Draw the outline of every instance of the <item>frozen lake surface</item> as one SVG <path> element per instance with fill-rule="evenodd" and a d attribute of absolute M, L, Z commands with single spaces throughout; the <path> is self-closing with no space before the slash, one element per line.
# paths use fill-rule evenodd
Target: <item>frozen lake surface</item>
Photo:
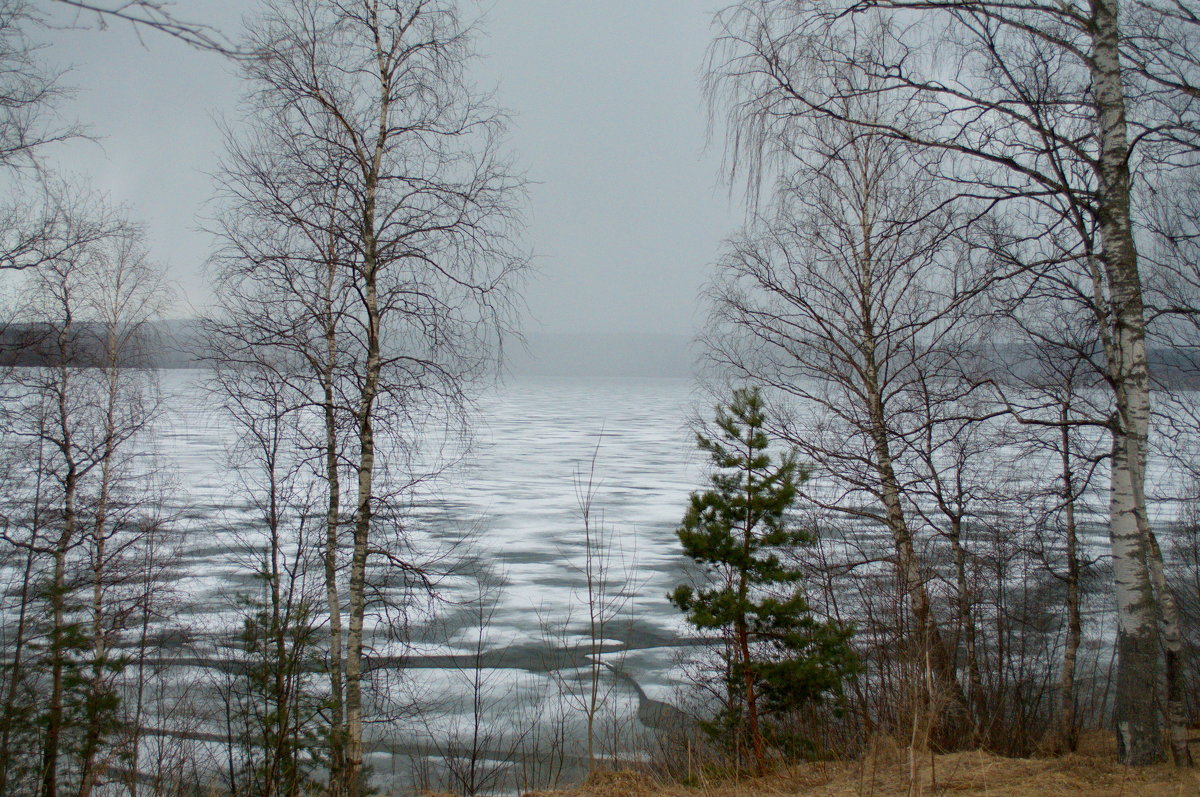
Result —
<path fill-rule="evenodd" d="M 578 626 L 584 537 L 578 494 L 595 455 L 594 521 L 610 532 L 620 560 L 635 567 L 629 587 L 634 624 L 624 626 L 620 644 L 629 651 L 629 666 L 653 697 L 669 691 L 670 652 L 687 632 L 665 595 L 679 583 L 686 563 L 674 533 L 691 491 L 704 486 L 707 460 L 697 448 L 688 421 L 698 410 L 706 415 L 711 411 L 690 380 L 671 378 L 522 377 L 490 391 L 479 401 L 476 445 L 464 460 L 421 489 L 409 514 L 408 534 L 420 555 L 436 556 L 455 545 L 455 556 L 471 556 L 489 583 L 499 585 L 488 636 L 501 663 L 543 672 L 547 664 L 534 661 L 544 621 L 562 618 L 570 608 Z M 227 465 L 227 452 L 235 433 L 203 394 L 204 371 L 167 371 L 162 375 L 167 408 L 157 436 L 160 460 L 175 477 L 175 506 L 187 575 L 177 586 L 194 612 L 220 617 L 238 594 L 254 588 L 245 549 L 252 535 L 252 510 Z M 462 624 L 461 645 L 423 631 L 419 618 L 405 633 L 408 645 L 377 648 L 380 654 L 405 656 L 405 666 L 438 665 L 444 655 L 468 652 L 470 612 L 463 608 L 475 589 L 462 578 L 444 580 L 437 588 L 443 621 Z M 882 530 L 859 530 L 860 534 L 882 535 Z"/>
<path fill-rule="evenodd" d="M 595 455 L 594 522 L 601 521 L 630 560 L 653 579 L 642 591 L 665 608 L 665 595 L 682 560 L 674 531 L 683 513 L 689 492 L 701 486 L 705 464 L 686 421 L 693 404 L 692 383 L 685 379 L 625 378 L 589 379 L 525 377 L 491 391 L 480 400 L 475 446 L 463 461 L 420 490 L 411 521 L 412 533 L 433 542 L 470 536 L 478 554 L 505 583 L 503 605 L 516 634 L 532 630 L 519 619 L 526 611 L 564 601 L 579 583 L 572 565 L 580 562 L 583 537 L 578 491 Z M 173 476 L 175 511 L 181 516 L 186 548 L 194 554 L 219 555 L 221 541 L 211 533 L 250 509 L 228 467 L 227 452 L 234 434 L 228 422 L 202 398 L 203 371 L 168 371 L 162 377 L 167 409 L 157 435 L 160 461 Z M 214 595 L 227 593 L 227 586 L 217 581 L 193 585 Z M 225 564 L 212 563 L 199 578 L 217 580 Z"/>
<path fill-rule="evenodd" d="M 480 400 L 475 445 L 467 457 L 421 491 L 411 511 L 408 532 L 417 550 L 433 555 L 466 536 L 470 541 L 454 555 L 469 555 L 487 582 L 499 585 L 487 630 L 488 665 L 504 689 L 552 690 L 548 670 L 580 664 L 563 658 L 563 649 L 580 640 L 583 538 L 579 493 L 595 455 L 593 521 L 608 530 L 622 562 L 614 562 L 615 585 L 631 594 L 627 620 L 614 624 L 608 636 L 614 649 L 624 650 L 625 665 L 652 697 L 670 697 L 674 648 L 686 643 L 681 618 L 665 597 L 679 582 L 685 561 L 674 533 L 691 491 L 702 485 L 705 461 L 686 422 L 696 401 L 690 380 L 667 378 L 524 377 L 492 390 Z M 255 589 L 245 548 L 255 514 L 228 468 L 227 453 L 235 432 L 203 396 L 204 371 L 170 371 L 162 374 L 167 410 L 157 433 L 159 461 L 173 477 L 183 567 L 175 587 L 195 627 L 226 634 L 236 629 L 235 597 Z M 437 619 L 420 615 L 405 632 L 406 644 L 377 644 L 380 660 L 402 663 L 408 687 L 442 694 L 454 678 L 446 656 L 469 654 L 479 638 L 477 613 L 469 605 L 475 589 L 467 578 L 449 578 L 438 585 Z M 542 626 L 562 621 L 570 610 L 573 620 L 566 637 L 547 640 Z M 625 688 L 617 698 L 632 702 L 637 696 Z M 632 567 L 629 584 L 623 584 L 624 562 Z"/>
<path fill-rule="evenodd" d="M 626 615 L 605 634 L 607 647 L 650 699 L 674 700 L 680 651 L 691 646 L 679 613 L 665 597 L 683 579 L 687 564 L 675 535 L 690 492 L 704 486 L 708 460 L 697 448 L 688 421 L 698 412 L 709 416 L 711 409 L 690 380 L 670 378 L 521 377 L 491 391 L 479 400 L 475 446 L 462 461 L 419 490 L 407 515 L 406 532 L 417 554 L 438 558 L 438 567 L 469 559 L 469 571 L 497 589 L 489 594 L 486 629 L 480 632 L 477 588 L 462 568 L 435 585 L 436 599 L 410 614 L 401 632 L 393 615 L 379 618 L 372 652 L 377 670 L 396 694 L 440 707 L 399 735 L 394 723 L 376 733 L 377 771 L 396 770 L 424 754 L 417 738 L 453 739 L 464 723 L 462 695 L 472 680 L 462 664 L 478 651 L 494 716 L 545 715 L 544 700 L 564 685 L 564 675 L 582 666 L 584 532 L 579 496 L 595 456 L 593 521 L 612 534 L 615 588 L 630 597 Z M 198 638 L 229 638 L 237 624 L 236 598 L 256 589 L 246 543 L 253 539 L 253 511 L 228 466 L 227 452 L 235 436 L 229 424 L 204 397 L 204 371 L 169 371 L 162 374 L 167 410 L 157 432 L 158 459 L 174 479 L 173 508 L 180 540 L 181 576 L 174 586 L 186 616 L 175 621 Z M 613 714 L 631 716 L 638 706 L 638 688 L 619 678 L 611 680 Z M 1054 473 L 999 447 L 998 462 L 1023 468 L 1022 478 L 1053 480 Z M 1106 547 L 1098 505 L 1084 533 L 1098 555 Z M 1167 484 L 1165 467 L 1154 465 L 1155 485 Z M 882 530 L 858 528 L 853 534 L 882 537 Z M 546 630 L 570 617 L 565 631 Z"/>

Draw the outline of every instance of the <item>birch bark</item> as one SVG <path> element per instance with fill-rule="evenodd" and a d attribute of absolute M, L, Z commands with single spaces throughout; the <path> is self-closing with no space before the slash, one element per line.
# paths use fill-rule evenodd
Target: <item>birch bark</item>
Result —
<path fill-rule="evenodd" d="M 1118 623 L 1117 649 L 1119 662 L 1116 689 L 1115 722 L 1120 760 L 1131 765 L 1151 764 L 1163 758 L 1157 689 L 1160 672 L 1159 603 L 1151 582 L 1149 532 L 1144 493 L 1144 468 L 1150 416 L 1149 376 L 1147 367 L 1143 300 L 1130 208 L 1129 144 L 1120 60 L 1119 10 L 1117 0 L 1093 0 L 1091 71 L 1095 95 L 1099 149 L 1098 162 L 1097 214 L 1102 250 L 1101 259 L 1108 285 L 1113 328 L 1108 349 L 1108 370 L 1117 409 L 1113 424 L 1110 509 L 1110 528 Z"/>

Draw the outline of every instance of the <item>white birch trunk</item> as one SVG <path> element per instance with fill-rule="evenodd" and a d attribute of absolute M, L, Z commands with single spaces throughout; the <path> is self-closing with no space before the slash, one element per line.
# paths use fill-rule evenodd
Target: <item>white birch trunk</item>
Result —
<path fill-rule="evenodd" d="M 1108 369 L 1115 395 L 1117 414 L 1114 424 L 1110 506 L 1110 527 L 1118 622 L 1115 720 L 1119 758 L 1126 764 L 1143 765 L 1162 760 L 1163 752 L 1156 689 L 1159 678 L 1159 608 L 1148 568 L 1148 529 L 1143 484 L 1150 404 L 1142 294 L 1131 221 L 1129 159 L 1124 87 L 1120 70 L 1118 0 L 1092 0 L 1092 70 L 1099 139 L 1099 179 L 1097 211 L 1113 328 L 1108 349 Z"/>

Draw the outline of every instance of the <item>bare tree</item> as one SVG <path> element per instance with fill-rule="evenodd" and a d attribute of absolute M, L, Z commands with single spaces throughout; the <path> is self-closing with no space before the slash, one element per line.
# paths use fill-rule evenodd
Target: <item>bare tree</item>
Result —
<path fill-rule="evenodd" d="M 137 230 L 86 195 L 72 213 L 87 240 L 28 275 L 23 316 L 29 323 L 43 365 L 18 372 L 7 409 L 8 431 L 14 440 L 30 440 L 39 452 L 36 499 L 42 503 L 28 536 L 5 535 L 7 541 L 46 563 L 42 595 L 47 604 L 45 705 L 38 711 L 45 726 L 41 736 L 40 794 L 54 795 L 59 789 L 65 749 L 77 756 L 75 787 L 82 796 L 92 792 L 114 758 L 113 737 L 120 723 L 118 679 L 126 664 L 118 644 L 138 625 L 144 580 L 138 571 L 148 539 L 160 531 L 159 523 L 147 520 L 150 509 L 140 496 L 153 478 L 139 459 L 141 441 L 159 410 L 153 373 L 145 368 L 146 323 L 157 315 L 166 296 L 160 275 L 148 261 Z M 102 237 L 91 234 L 97 226 L 108 231 Z"/>
<path fill-rule="evenodd" d="M 1130 168 L 1147 127 L 1130 119 L 1128 72 L 1122 72 L 1122 48 L 1137 42 L 1121 33 L 1122 16 L 1116 0 L 1079 4 L 978 2 L 966 4 L 933 0 L 873 0 L 854 4 L 833 3 L 805 10 L 786 2 L 744 2 L 724 15 L 717 62 L 718 81 L 738 98 L 735 115 L 768 127 L 776 119 L 803 117 L 843 120 L 865 131 L 962 157 L 935 171 L 967 194 L 984 198 L 1036 230 L 1020 237 L 1036 244 L 1045 231 L 1061 231 L 1055 245 L 1068 244 L 1065 252 L 1040 252 L 1028 265 L 1038 274 L 1052 273 L 1056 264 L 1076 265 L 1086 276 L 1105 355 L 1105 379 L 1113 399 L 1110 525 L 1117 599 L 1119 665 L 1115 704 L 1122 762 L 1146 765 L 1163 757 L 1155 693 L 1160 668 L 1158 616 L 1162 607 L 1151 573 L 1153 542 L 1146 514 L 1144 487 L 1150 400 L 1143 289 L 1135 237 Z M 871 94 L 904 104 L 913 114 L 892 119 L 865 116 L 846 106 L 843 77 L 855 73 L 871 80 Z M 882 20 L 887 46 L 864 45 L 864 19 Z M 1160 7 L 1140 6 L 1159 21 L 1189 14 L 1185 5 L 1169 4 Z M 1176 110 L 1191 118 L 1186 87 L 1174 86 L 1170 97 L 1181 98 Z M 936 60 L 920 54 L 938 52 Z"/>
<path fill-rule="evenodd" d="M 112 21 L 128 23 L 136 28 L 156 31 L 180 40 L 193 47 L 228 55 L 241 55 L 222 32 L 212 24 L 179 16 L 174 9 L 175 3 L 158 0 L 110 0 L 106 2 L 94 2 L 87 0 L 48 0 L 53 5 L 58 5 L 75 10 L 81 19 L 92 18 L 102 29 Z M 30 0 L 21 0 L 27 7 Z"/>
<path fill-rule="evenodd" d="M 939 391 L 952 390 L 957 337 L 968 304 L 987 283 L 987 274 L 971 275 L 969 251 L 961 242 L 961 220 L 923 169 L 931 165 L 905 143 L 833 120 L 818 120 L 809 125 L 782 125 L 763 146 L 779 157 L 781 180 L 770 212 L 730 242 L 709 292 L 715 326 L 707 339 L 712 359 L 726 374 L 766 385 L 798 408 L 781 432 L 815 470 L 812 484 L 801 488 L 806 501 L 888 529 L 893 561 L 913 617 L 920 659 L 929 661 L 937 691 L 959 709 L 965 708 L 963 689 L 955 670 L 955 655 L 936 616 L 928 584 L 933 575 L 923 557 L 902 462 L 931 423 L 926 388 L 937 382 Z M 848 96 L 846 112 L 891 118 L 893 109 L 872 101 L 864 96 Z M 938 402 L 949 402 L 954 395 L 939 393 Z"/>
<path fill-rule="evenodd" d="M 329 0 L 277 0 L 252 27 L 246 47 L 259 55 L 244 63 L 257 132 L 272 131 L 259 143 L 243 140 L 224 179 L 234 221 L 223 226 L 229 265 L 247 295 L 254 294 L 257 267 L 265 266 L 281 313 L 248 326 L 250 345 L 275 345 L 282 326 L 284 345 L 305 346 L 313 406 L 322 408 L 325 436 L 320 445 L 329 495 L 325 564 L 332 639 L 330 662 L 335 724 L 345 724 L 334 736 L 334 786 L 352 794 L 362 788 L 363 667 L 370 572 L 374 561 L 421 581 L 421 572 L 379 534 L 380 519 L 393 526 L 399 487 L 412 482 L 402 457 L 415 453 L 415 432 L 432 418 L 459 417 L 471 382 L 487 374 L 511 308 L 512 292 L 526 259 L 513 244 L 522 181 L 512 175 L 499 146 L 504 120 L 464 80 L 470 32 L 459 20 L 452 4 L 438 1 L 336 2 Z M 340 531 L 342 468 L 347 476 L 348 551 Z M 288 268 L 304 276 L 303 289 L 290 291 L 279 277 Z"/>
<path fill-rule="evenodd" d="M 324 483 L 325 499 L 322 555 L 329 633 L 330 704 L 329 709 L 330 768 L 336 782 L 344 760 L 345 720 L 343 671 L 344 633 L 339 575 L 344 570 L 342 538 L 346 521 L 344 507 L 353 501 L 345 493 L 352 456 L 347 447 L 353 436 L 353 384 L 344 377 L 358 349 L 352 312 L 357 302 L 348 264 L 352 257 L 336 226 L 339 219 L 338 201 L 344 179 L 336 156 L 291 135 L 290 129 L 265 106 L 260 117 L 251 121 L 252 132 L 239 139 L 231 133 L 228 138 L 229 153 L 221 179 L 222 209 L 215 230 L 225 244 L 216 257 L 219 312 L 207 325 L 214 336 L 213 351 L 222 368 L 250 368 L 289 388 L 296 404 L 290 411 L 318 417 L 296 424 L 298 437 L 292 443 L 304 449 L 316 478 Z"/>
<path fill-rule="evenodd" d="M 316 572 L 321 539 L 320 484 L 313 480 L 297 425 L 305 420 L 305 402 L 286 381 L 278 379 L 278 369 L 236 362 L 217 365 L 214 397 L 240 432 L 230 458 L 241 491 L 250 501 L 257 516 L 252 537 L 238 540 L 260 592 L 239 597 L 241 626 L 231 646 L 242 669 L 229 697 L 238 703 L 237 736 L 231 735 L 230 744 L 240 746 L 245 771 L 228 773 L 233 785 L 241 774 L 253 784 L 253 794 L 298 796 L 311 782 L 319 733 L 318 713 L 323 702 L 312 685 L 319 601 Z"/>
<path fill-rule="evenodd" d="M 1048 486 L 1033 484 L 1017 493 L 1018 500 L 1028 503 L 1032 527 L 1042 530 L 1028 540 L 1052 577 L 1065 588 L 1066 634 L 1059 673 L 1057 719 L 1050 743 L 1058 749 L 1074 750 L 1080 729 L 1076 687 L 1078 658 L 1084 630 L 1083 606 L 1085 577 L 1096 556 L 1081 537 L 1081 523 L 1094 514 L 1095 486 L 1103 474 L 1111 449 L 1109 422 L 1113 411 L 1111 396 L 1104 388 L 1105 364 L 1095 315 L 1086 288 L 1090 278 L 1062 265 L 1029 285 L 1008 284 L 992 292 L 990 323 L 997 332 L 991 343 L 984 346 L 989 367 L 987 376 L 993 396 L 1026 431 L 1012 442 L 1021 449 L 1023 458 L 1058 472 Z"/>
<path fill-rule="evenodd" d="M 496 669 L 496 657 L 504 655 L 505 645 L 496 638 L 494 625 L 503 597 L 504 574 L 492 571 L 487 563 L 469 556 L 463 561 L 467 595 L 451 605 L 453 612 L 434 623 L 444 644 L 464 652 L 453 654 L 450 681 L 444 693 L 431 692 L 428 683 L 414 682 L 412 700 L 430 749 L 442 771 L 417 773 L 423 788 L 435 790 L 439 787 L 467 797 L 501 790 L 529 730 L 507 720 L 507 712 L 513 709 L 515 695 L 505 695 L 515 684 L 503 682 L 505 672 Z"/>
<path fill-rule="evenodd" d="M 60 126 L 53 116 L 54 106 L 62 99 L 64 92 L 60 81 L 61 75 L 49 69 L 38 58 L 38 47 L 29 39 L 29 29 L 40 23 L 40 14 L 28 0 L 5 0 L 0 5 L 0 164 L 9 169 L 30 164 L 36 152 L 46 144 L 78 135 L 78 130 L 71 126 Z"/>
<path fill-rule="evenodd" d="M 624 657 L 624 650 L 612 655 L 605 643 L 622 622 L 631 622 L 631 601 L 638 590 L 635 582 L 636 552 L 627 552 L 616 537 L 616 532 L 605 522 L 602 509 L 596 501 L 601 486 L 596 468 L 604 434 L 602 429 L 589 461 L 573 475 L 579 517 L 582 525 L 582 562 L 571 556 L 570 566 L 583 580 L 583 588 L 574 594 L 565 612 L 553 622 L 552 634 L 572 665 L 583 665 L 570 671 L 555 669 L 552 674 L 566 703 L 584 716 L 586 753 L 589 775 L 597 770 L 597 734 L 602 712 L 609 703 L 613 685 L 605 682 L 606 667 L 620 672 Z M 581 634 L 574 633 L 576 606 L 582 615 Z"/>

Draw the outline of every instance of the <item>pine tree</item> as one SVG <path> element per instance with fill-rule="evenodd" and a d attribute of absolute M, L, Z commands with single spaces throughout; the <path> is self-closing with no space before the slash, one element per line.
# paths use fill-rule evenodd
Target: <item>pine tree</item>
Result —
<path fill-rule="evenodd" d="M 720 433 L 712 438 L 697 434 L 698 446 L 709 454 L 715 466 L 710 489 L 694 493 L 677 534 L 685 553 L 704 568 L 708 583 L 698 588 L 682 584 L 669 596 L 672 603 L 687 614 L 688 622 L 702 630 L 721 630 L 731 642 L 726 653 L 730 719 L 744 722 L 758 772 L 766 768 L 762 716 L 781 713 L 840 693 L 843 681 L 856 670 L 856 659 L 848 641 L 852 631 L 836 623 L 815 618 L 798 585 L 803 572 L 780 558 L 787 549 L 815 544 L 813 532 L 793 524 L 787 516 L 797 497 L 797 486 L 809 477 L 790 451 L 773 464 L 762 399 L 757 388 L 736 389 L 729 404 L 718 408 L 715 421 Z"/>

